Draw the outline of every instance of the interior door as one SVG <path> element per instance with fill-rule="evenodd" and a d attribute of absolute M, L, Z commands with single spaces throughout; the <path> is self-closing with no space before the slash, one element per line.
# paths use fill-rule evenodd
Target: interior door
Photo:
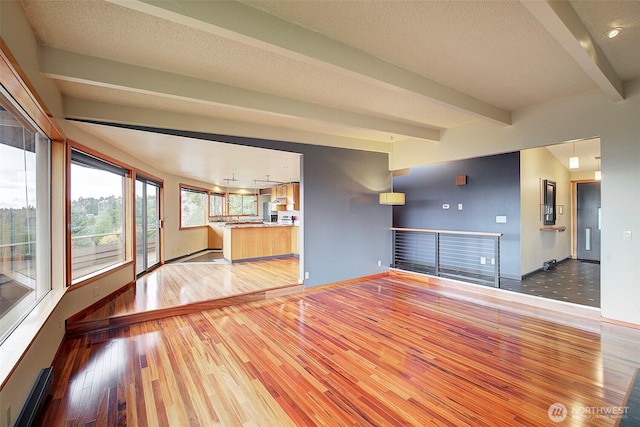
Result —
<path fill-rule="evenodd" d="M 160 229 L 161 225 L 159 205 L 161 184 L 154 181 L 139 177 L 136 181 L 136 274 L 140 275 L 159 264 L 160 260 Z"/>
<path fill-rule="evenodd" d="M 583 260 L 600 261 L 601 235 L 601 222 L 600 181 L 593 182 L 577 183 L 577 258 Z"/>

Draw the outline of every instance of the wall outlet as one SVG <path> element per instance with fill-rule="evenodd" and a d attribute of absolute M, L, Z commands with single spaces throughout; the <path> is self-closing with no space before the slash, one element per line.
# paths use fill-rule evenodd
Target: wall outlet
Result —
<path fill-rule="evenodd" d="M 485 257 L 481 257 L 480 259 L 480 263 L 481 265 L 485 265 L 486 263 L 486 259 Z"/>
<path fill-rule="evenodd" d="M 458 205 L 458 210 L 463 210 L 463 205 L 464 204 L 460 203 Z"/>
<path fill-rule="evenodd" d="M 377 263 L 378 267 L 381 267 L 382 263 L 381 265 L 381 260 L 378 260 Z"/>
<path fill-rule="evenodd" d="M 502 216 L 496 216 L 496 223 L 507 223 L 507 218 L 508 217 L 500 215 Z"/>
<path fill-rule="evenodd" d="M 443 204 L 442 207 L 445 211 L 446 210 L 450 208 L 450 205 L 448 204 Z"/>
<path fill-rule="evenodd" d="M 491 258 L 491 265 L 495 265 L 495 258 Z"/>
<path fill-rule="evenodd" d="M 309 279 L 310 275 L 309 272 L 305 272 L 304 274 L 304 278 L 307 279 Z"/>

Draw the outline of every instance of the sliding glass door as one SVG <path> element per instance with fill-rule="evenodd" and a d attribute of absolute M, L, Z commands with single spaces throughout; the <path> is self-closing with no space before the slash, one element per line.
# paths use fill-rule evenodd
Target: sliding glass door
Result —
<path fill-rule="evenodd" d="M 136 197 L 136 273 L 139 276 L 160 263 L 160 229 L 161 225 L 159 204 L 161 183 L 139 176 L 136 179 L 136 187 L 135 191 Z"/>

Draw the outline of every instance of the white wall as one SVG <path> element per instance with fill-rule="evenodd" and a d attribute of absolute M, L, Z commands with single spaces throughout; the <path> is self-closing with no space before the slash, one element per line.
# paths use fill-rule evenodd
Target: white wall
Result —
<path fill-rule="evenodd" d="M 389 166 L 393 169 L 401 169 L 424 164 L 545 146 L 572 140 L 596 137 L 601 138 L 602 194 L 602 225 L 601 312 L 603 317 L 633 324 L 640 326 L 640 219 L 640 100 L 640 80 L 625 83 L 625 100 L 614 104 L 599 89 L 534 107 L 513 112 L 513 126 L 504 126 L 483 122 L 477 122 L 445 131 L 440 143 L 427 144 L 415 141 L 396 141 Z M 623 240 L 625 230 L 632 232 L 632 240 Z"/>
<path fill-rule="evenodd" d="M 520 151 L 521 164 L 520 178 L 521 194 L 521 222 L 520 226 L 521 258 L 520 263 L 522 276 L 542 268 L 543 262 L 551 259 L 562 260 L 570 256 L 571 232 L 571 186 L 570 173 L 545 147 Z M 556 206 L 563 205 L 563 214 L 557 213 L 556 226 L 567 226 L 566 231 L 540 231 L 543 225 L 542 210 L 543 197 L 542 188 L 542 182 L 545 178 L 556 182 Z"/>

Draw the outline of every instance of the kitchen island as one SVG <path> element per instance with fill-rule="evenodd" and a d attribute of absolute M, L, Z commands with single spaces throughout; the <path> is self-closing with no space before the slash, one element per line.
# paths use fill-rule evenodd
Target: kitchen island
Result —
<path fill-rule="evenodd" d="M 229 223 L 224 226 L 223 241 L 223 257 L 229 262 L 250 260 L 284 256 L 293 256 L 298 254 L 298 227 L 290 224 L 268 223 Z"/>

